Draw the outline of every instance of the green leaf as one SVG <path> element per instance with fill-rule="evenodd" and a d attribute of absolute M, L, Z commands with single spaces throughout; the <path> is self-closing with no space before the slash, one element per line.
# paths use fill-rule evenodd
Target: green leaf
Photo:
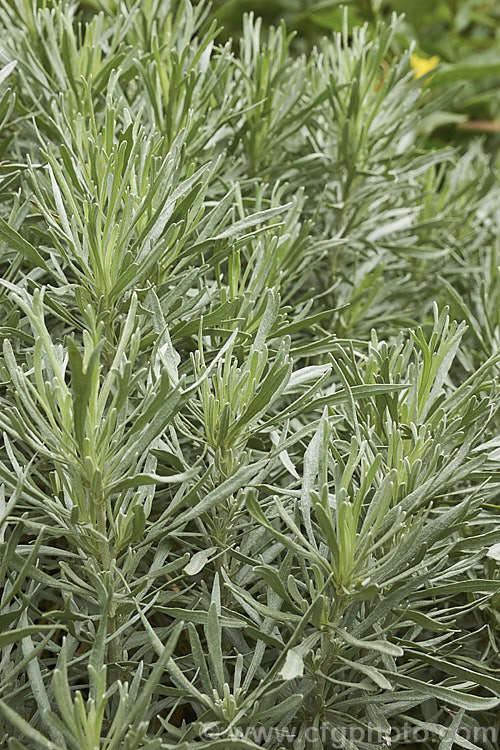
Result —
<path fill-rule="evenodd" d="M 420 612 L 412 610 L 405 611 L 405 617 L 411 620 L 426 630 L 433 632 L 447 632 L 454 631 L 453 625 L 456 621 L 455 620 L 445 623 L 439 621 Z"/>
<path fill-rule="evenodd" d="M 13 60 L 5 65 L 0 69 L 0 85 L 8 78 L 17 66 L 17 60 Z"/>
<path fill-rule="evenodd" d="M 354 662 L 344 657 L 339 656 L 340 661 L 348 666 L 352 669 L 359 672 L 368 677 L 379 687 L 385 690 L 393 691 L 393 687 L 389 680 L 378 670 L 374 667 L 372 665 L 366 664 L 360 661 Z"/>
<path fill-rule="evenodd" d="M 429 80 L 428 84 L 432 87 L 451 84 L 458 81 L 491 78 L 498 78 L 500 75 L 500 62 L 485 62 L 483 63 L 467 63 L 441 64 L 433 75 Z"/>
<path fill-rule="evenodd" d="M 68 338 L 67 342 L 68 356 L 72 378 L 73 417 L 74 421 L 75 437 L 82 453 L 84 449 L 85 425 L 89 401 L 93 388 L 95 388 L 98 368 L 101 344 L 92 351 L 85 370 L 83 364 L 83 358 L 76 344 L 72 338 Z"/>
<path fill-rule="evenodd" d="M 404 651 L 401 647 L 386 641 L 376 640 L 361 640 L 355 637 L 346 631 L 341 629 L 336 629 L 336 631 L 341 638 L 349 645 L 366 650 L 375 651 L 397 657 L 404 655 Z"/>
<path fill-rule="evenodd" d="M 0 700 L 0 709 L 7 721 L 26 737 L 35 742 L 38 747 L 48 750 L 60 750 L 59 746 L 49 740 L 37 730 L 31 726 L 20 716 L 2 700 Z"/>
<path fill-rule="evenodd" d="M 292 680 L 303 676 L 304 672 L 303 655 L 299 648 L 292 648 L 287 651 L 285 662 L 279 673 L 283 680 Z"/>
<path fill-rule="evenodd" d="M 176 515 L 171 527 L 176 528 L 201 515 L 214 506 L 226 499 L 234 493 L 243 488 L 247 488 L 260 469 L 261 469 L 267 464 L 267 458 L 249 466 L 244 466 L 237 470 L 234 474 L 205 496 L 194 508 L 186 510 Z"/>
<path fill-rule="evenodd" d="M 205 631 L 207 642 L 209 662 L 211 666 L 214 683 L 219 695 L 223 696 L 224 676 L 222 642 L 222 630 L 219 621 L 216 602 L 212 601 L 209 607 Z"/>
<path fill-rule="evenodd" d="M 438 750 L 452 750 L 453 747 L 458 738 L 458 734 L 464 717 L 465 710 L 461 709 L 454 717 L 450 725 L 447 729 L 438 747 Z"/>
<path fill-rule="evenodd" d="M 24 638 L 46 631 L 54 631 L 54 626 L 50 625 L 32 625 L 0 633 L 0 648 L 2 648 L 13 643 L 20 641 Z"/>
<path fill-rule="evenodd" d="M 498 562 L 500 562 L 500 543 L 498 543 L 489 548 L 486 553 L 488 557 Z"/>
<path fill-rule="evenodd" d="M 194 554 L 191 558 L 188 564 L 184 567 L 183 572 L 189 576 L 195 576 L 201 572 L 217 551 L 217 547 L 210 547 Z"/>
<path fill-rule="evenodd" d="M 11 227 L 8 224 L 4 219 L 0 217 L 0 240 L 8 244 L 13 249 L 20 254 L 35 266 L 48 271 L 48 266 L 36 249 L 15 230 Z"/>
<path fill-rule="evenodd" d="M 451 688 L 424 682 L 408 676 L 394 673 L 386 672 L 396 684 L 416 689 L 420 691 L 423 697 L 433 697 L 472 712 L 490 710 L 494 709 L 500 705 L 500 699 L 496 698 L 489 698 L 468 694 Z"/>

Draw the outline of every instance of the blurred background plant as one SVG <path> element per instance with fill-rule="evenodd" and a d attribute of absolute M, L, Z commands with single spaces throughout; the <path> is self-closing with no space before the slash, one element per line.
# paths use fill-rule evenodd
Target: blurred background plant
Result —
<path fill-rule="evenodd" d="M 243 13 L 252 11 L 268 25 L 278 25 L 284 19 L 288 29 L 296 33 L 292 48 L 297 53 L 310 50 L 322 36 L 343 29 L 344 8 L 349 8 L 348 20 L 350 29 L 366 22 L 373 26 L 380 20 L 389 21 L 393 13 L 398 14 L 397 28 L 386 65 L 391 64 L 391 55 L 396 55 L 413 45 L 417 63 L 439 57 L 439 73 L 427 82 L 438 93 L 453 84 L 457 90 L 452 102 L 447 105 L 450 111 L 447 118 L 443 113 L 433 124 L 448 125 L 439 135 L 444 140 L 455 139 L 459 141 L 473 134 L 483 133 L 490 136 L 490 146 L 496 149 L 500 140 L 500 3 L 495 0 L 346 0 L 215 0 L 212 11 L 223 26 L 225 36 L 239 37 L 242 33 Z"/>

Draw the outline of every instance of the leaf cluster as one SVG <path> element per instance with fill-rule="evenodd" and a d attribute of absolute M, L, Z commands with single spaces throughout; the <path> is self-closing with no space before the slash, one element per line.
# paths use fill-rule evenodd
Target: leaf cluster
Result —
<path fill-rule="evenodd" d="M 0 343 L 0 741 L 12 750 L 266 748 L 381 750 L 402 727 L 426 730 L 426 747 L 486 747 L 499 727 L 499 361 L 498 178 L 480 141 L 459 149 L 431 144 L 427 125 L 445 106 L 411 70 L 409 50 L 385 64 L 398 24 L 344 28 L 299 57 L 284 26 L 264 32 L 261 21 L 248 14 L 240 43 L 223 42 L 206 5 L 163 1 L 76 3 L 59 0 L 0 1 Z"/>

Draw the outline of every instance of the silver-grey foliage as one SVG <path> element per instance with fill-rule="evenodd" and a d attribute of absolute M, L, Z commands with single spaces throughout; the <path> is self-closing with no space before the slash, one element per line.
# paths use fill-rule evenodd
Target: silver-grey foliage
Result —
<path fill-rule="evenodd" d="M 162 0 L 96 2 L 95 13 L 66 0 L 0 1 L 0 340 L 0 430 L 0 744 L 14 750 L 265 748 L 382 750 L 403 726 L 421 730 L 422 747 L 493 748 L 499 727 L 499 487 L 500 469 L 498 366 L 500 362 L 498 180 L 479 141 L 462 150 L 432 147 L 428 135 L 446 104 L 410 71 L 409 55 L 391 55 L 392 27 L 364 28 L 325 38 L 309 57 L 292 57 L 285 28 L 264 32 L 252 15 L 246 18 L 241 48 L 220 45 L 206 5 Z"/>

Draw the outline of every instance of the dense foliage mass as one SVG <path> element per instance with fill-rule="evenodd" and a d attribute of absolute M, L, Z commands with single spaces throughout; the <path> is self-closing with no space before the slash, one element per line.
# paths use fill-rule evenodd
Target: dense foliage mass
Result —
<path fill-rule="evenodd" d="M 296 35 L 292 43 L 292 50 L 308 50 L 327 31 L 341 31 L 344 23 L 344 6 L 349 8 L 348 24 L 351 28 L 366 22 L 372 26 L 381 20 L 390 21 L 393 13 L 399 14 L 393 36 L 393 49 L 400 51 L 414 45 L 416 54 L 423 59 L 439 58 L 441 62 L 439 77 L 442 82 L 453 80 L 462 82 L 450 104 L 446 121 L 441 115 L 441 124 L 447 121 L 448 126 L 437 134 L 441 140 L 459 140 L 471 132 L 500 133 L 500 4 L 495 0 L 213 0 L 212 11 L 223 24 L 225 37 L 241 35 L 243 11 L 252 11 L 263 17 L 264 23 L 278 25 L 283 18 L 289 29 L 293 29 Z M 83 0 L 89 7 L 98 7 L 99 0 Z"/>
<path fill-rule="evenodd" d="M 462 150 L 431 144 L 428 135 L 457 96 L 452 86 L 440 97 L 432 86 L 446 70 L 415 77 L 408 52 L 392 55 L 394 26 L 350 28 L 321 40 L 308 56 L 291 56 L 285 29 L 262 32 L 260 21 L 247 15 L 240 44 L 220 43 L 205 5 L 152 0 L 99 3 L 101 12 L 62 0 L 0 0 L 0 236 L 1 250 L 0 465 L 0 744 L 13 750 L 332 748 L 350 750 L 496 748 L 500 734 L 500 533 L 499 529 L 500 189 L 489 153 L 475 140 Z"/>

